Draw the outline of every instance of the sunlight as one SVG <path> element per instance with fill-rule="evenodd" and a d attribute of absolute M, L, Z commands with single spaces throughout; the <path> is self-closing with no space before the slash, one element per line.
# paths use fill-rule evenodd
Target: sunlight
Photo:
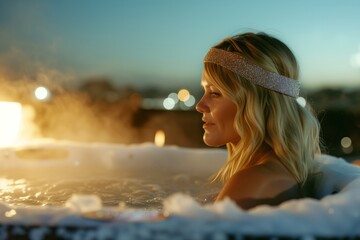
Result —
<path fill-rule="evenodd" d="M 1 115 L 0 122 L 0 146 L 9 146 L 15 143 L 16 141 L 21 128 L 22 118 L 22 107 L 20 103 L 14 102 L 0 102 L 0 117 Z"/>

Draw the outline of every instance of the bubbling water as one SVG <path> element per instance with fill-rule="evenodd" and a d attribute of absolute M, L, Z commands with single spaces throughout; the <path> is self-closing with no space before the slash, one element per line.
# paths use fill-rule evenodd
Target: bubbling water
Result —
<path fill-rule="evenodd" d="M 218 191 L 218 186 L 209 184 L 209 178 L 215 171 L 208 167 L 200 167 L 206 159 L 200 159 L 208 150 L 181 149 L 177 147 L 160 148 L 150 143 L 138 145 L 87 144 L 52 141 L 38 142 L 34 141 L 31 145 L 3 148 L 0 152 L 2 170 L 0 174 L 0 201 L 15 205 L 54 206 L 62 206 L 74 194 L 93 194 L 99 196 L 105 206 L 117 206 L 121 204 L 131 208 L 152 209 L 161 210 L 164 199 L 174 193 L 181 192 L 192 196 L 201 202 L 212 201 L 209 197 Z M 213 158 L 217 158 L 218 166 L 225 158 L 226 154 L 225 150 L 213 150 Z M 188 159 L 181 159 L 173 154 L 174 150 L 183 152 L 184 156 L 188 155 Z M 190 157 L 189 152 L 198 154 L 198 158 Z M 166 153 L 158 155 L 159 150 Z"/>
<path fill-rule="evenodd" d="M 56 180 L 51 181 L 44 179 L 40 180 L 0 178 L 0 184 L 1 188 L 0 193 L 0 201 L 13 205 L 28 206 L 63 206 L 70 197 L 75 194 L 79 194 L 90 195 L 94 194 L 100 197 L 104 206 L 109 207 L 121 204 L 129 208 L 152 209 L 161 210 L 163 201 L 168 197 L 174 193 L 181 192 L 189 195 L 204 203 L 209 201 L 208 196 L 217 191 L 217 187 L 211 187 L 206 179 L 198 179 L 190 178 L 184 175 L 178 175 L 173 177 L 157 179 L 116 178 L 78 179 Z"/>

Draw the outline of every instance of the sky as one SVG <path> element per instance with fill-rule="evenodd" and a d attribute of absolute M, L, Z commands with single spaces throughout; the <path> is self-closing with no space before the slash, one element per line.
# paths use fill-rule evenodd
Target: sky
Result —
<path fill-rule="evenodd" d="M 118 86 L 129 85 L 139 88 L 149 87 L 167 89 L 199 87 L 202 68 L 202 60 L 208 49 L 226 37 L 249 31 L 265 32 L 282 40 L 292 49 L 299 62 L 302 88 L 341 87 L 360 87 L 360 0 L 301 0 L 254 0 L 250 1 L 236 0 L 181 0 L 109 0 L 105 1 L 91 0 L 82 1 L 64 0 L 60 1 L 50 0 L 0 0 L 0 77 L 9 79 L 26 78 L 33 80 L 44 79 L 49 82 L 56 83 L 66 82 L 76 85 L 91 77 L 108 77 Z"/>

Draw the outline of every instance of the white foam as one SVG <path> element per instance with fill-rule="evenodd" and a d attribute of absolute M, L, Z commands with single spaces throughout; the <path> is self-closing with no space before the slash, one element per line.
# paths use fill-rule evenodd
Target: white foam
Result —
<path fill-rule="evenodd" d="M 65 207 L 70 208 L 71 210 L 83 213 L 91 212 L 101 210 L 103 206 L 102 207 L 102 202 L 98 195 L 94 195 L 74 194 L 65 202 Z"/>
<path fill-rule="evenodd" d="M 346 162 L 343 159 L 335 158 L 331 156 L 324 155 L 316 159 L 320 162 L 318 170 L 324 172 L 324 177 L 317 182 L 319 193 L 323 198 L 319 200 L 308 198 L 288 201 L 276 207 L 268 206 L 259 206 L 248 211 L 244 211 L 240 209 L 229 199 L 213 204 L 201 206 L 190 197 L 182 194 L 176 194 L 168 198 L 164 203 L 164 208 L 167 213 L 188 218 L 195 219 L 199 219 L 203 221 L 229 221 L 232 225 L 237 226 L 233 231 L 244 234 L 256 235 L 260 235 L 264 234 L 269 235 L 275 234 L 279 235 L 305 235 L 338 236 L 352 236 L 360 234 L 360 168 Z M 337 190 L 339 193 L 323 196 Z"/>

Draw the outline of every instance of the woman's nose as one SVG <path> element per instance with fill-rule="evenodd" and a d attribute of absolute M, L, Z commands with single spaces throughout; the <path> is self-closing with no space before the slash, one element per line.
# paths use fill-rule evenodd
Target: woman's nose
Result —
<path fill-rule="evenodd" d="M 208 108 L 205 102 L 205 101 L 204 97 L 202 97 L 199 102 L 198 102 L 196 106 L 196 110 L 201 113 L 202 113 L 206 112 Z"/>

